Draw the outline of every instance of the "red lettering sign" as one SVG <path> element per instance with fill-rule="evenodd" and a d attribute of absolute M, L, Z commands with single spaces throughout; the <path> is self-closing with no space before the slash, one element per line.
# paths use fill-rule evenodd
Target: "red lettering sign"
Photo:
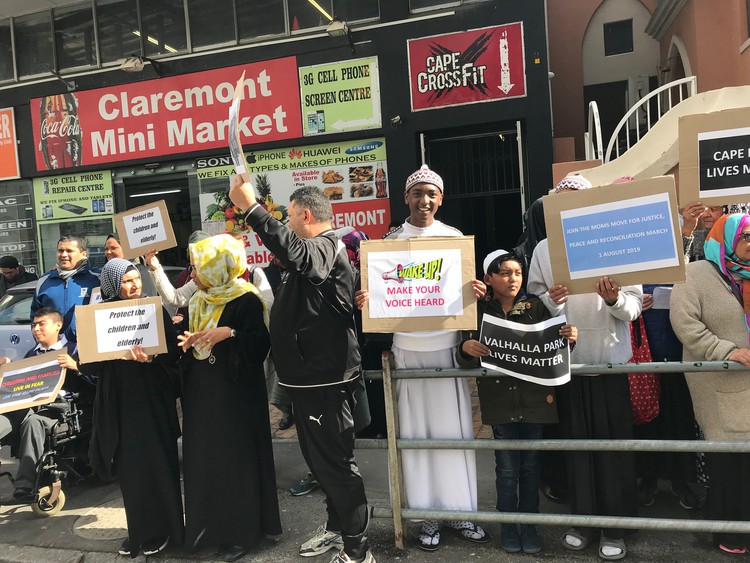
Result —
<path fill-rule="evenodd" d="M 228 109 L 234 94 L 234 86 L 242 71 L 246 72 L 240 129 L 242 143 L 248 145 L 302 136 L 301 108 L 296 57 L 278 59 L 100 89 L 36 98 L 30 102 L 37 170 L 62 169 L 228 147 Z"/>
<path fill-rule="evenodd" d="M 471 104 L 526 96 L 525 64 L 522 22 L 444 35 L 408 40 L 408 49 L 412 110 L 416 111 L 448 106 Z"/>

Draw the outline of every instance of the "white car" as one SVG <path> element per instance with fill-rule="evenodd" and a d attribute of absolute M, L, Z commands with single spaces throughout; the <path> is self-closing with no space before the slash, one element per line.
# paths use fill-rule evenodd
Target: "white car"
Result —
<path fill-rule="evenodd" d="M 37 345 L 31 333 L 30 308 L 37 281 L 31 281 L 12 288 L 0 299 L 0 357 L 7 357 L 13 360 L 22 359 L 29 350 Z"/>
<path fill-rule="evenodd" d="M 33 281 L 11 288 L 0 300 L 0 357 L 7 357 L 14 361 L 23 358 L 28 351 L 37 344 L 31 333 L 30 308 L 37 282 Z M 184 268 L 172 266 L 165 266 L 164 270 L 172 283 L 176 283 L 177 278 Z"/>

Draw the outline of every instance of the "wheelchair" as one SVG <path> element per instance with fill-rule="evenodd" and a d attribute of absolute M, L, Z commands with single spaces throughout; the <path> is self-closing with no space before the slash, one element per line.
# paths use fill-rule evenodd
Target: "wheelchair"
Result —
<path fill-rule="evenodd" d="M 53 516 L 61 511 L 66 501 L 65 493 L 62 488 L 62 484 L 76 484 L 93 474 L 88 464 L 88 451 L 93 422 L 93 402 L 90 398 L 83 399 L 77 394 L 70 394 L 63 400 L 44 406 L 51 407 L 55 405 L 62 407 L 55 413 L 57 419 L 46 435 L 44 451 L 36 466 L 36 475 L 34 487 L 35 498 L 31 505 L 33 513 L 39 517 Z M 7 477 L 12 483 L 15 478 L 8 472 L 1 472 L 0 477 Z M 49 407 L 44 415 L 49 416 Z"/>

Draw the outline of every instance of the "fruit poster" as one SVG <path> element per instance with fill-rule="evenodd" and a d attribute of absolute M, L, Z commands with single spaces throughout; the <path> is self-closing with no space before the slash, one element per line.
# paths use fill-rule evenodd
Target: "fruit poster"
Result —
<path fill-rule="evenodd" d="M 247 152 L 248 173 L 258 195 L 260 204 L 279 221 L 286 223 L 289 199 L 293 191 L 304 186 L 319 187 L 331 201 L 334 215 L 333 228 L 350 226 L 363 231 L 371 238 L 380 238 L 386 233 L 390 218 L 389 188 L 385 142 L 383 138 Z M 200 202 L 202 229 L 213 234 L 228 231 L 244 234 L 249 264 L 265 266 L 269 260 L 269 254 L 260 241 L 245 224 L 242 213 L 228 198 L 229 177 L 234 173 L 233 160 L 229 156 L 199 160 L 196 164 L 198 178 L 201 183 Z M 227 188 L 212 191 L 222 184 Z"/>

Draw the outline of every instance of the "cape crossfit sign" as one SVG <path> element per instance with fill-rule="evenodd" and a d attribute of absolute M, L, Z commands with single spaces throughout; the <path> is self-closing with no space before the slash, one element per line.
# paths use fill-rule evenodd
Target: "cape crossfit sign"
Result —
<path fill-rule="evenodd" d="M 523 24 L 518 22 L 509 24 L 450 34 L 409 40 L 408 49 L 412 111 L 417 111 L 442 107 L 492 101 L 525 96 L 526 88 Z"/>
<path fill-rule="evenodd" d="M 480 342 L 490 349 L 490 355 L 482 357 L 480 361 L 482 367 L 502 372 L 513 377 L 546 386 L 562 385 L 570 381 L 570 352 L 567 340 L 559 335 L 559 330 L 566 323 L 566 318 L 562 316 L 531 325 L 526 325 L 485 314 L 482 319 Z"/>
<path fill-rule="evenodd" d="M 244 70 L 243 95 L 250 109 L 239 122 L 241 142 L 247 144 L 302 137 L 301 109 L 295 56 L 171 77 L 167 80 L 152 80 L 113 87 L 33 99 L 30 103 L 37 170 L 41 171 L 114 162 L 226 147 L 228 142 L 227 105 L 234 99 L 236 79 Z"/>

